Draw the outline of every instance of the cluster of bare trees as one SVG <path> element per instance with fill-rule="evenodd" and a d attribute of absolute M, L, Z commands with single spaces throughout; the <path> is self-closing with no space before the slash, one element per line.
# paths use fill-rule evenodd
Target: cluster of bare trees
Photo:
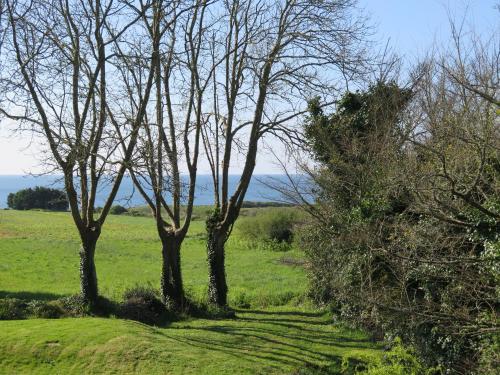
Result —
<path fill-rule="evenodd" d="M 97 278 L 94 257 L 97 241 L 123 177 L 128 173 L 153 213 L 162 247 L 163 259 L 161 289 L 164 300 L 179 307 L 185 304 L 180 260 L 182 243 L 189 228 L 193 209 L 198 166 L 202 157 L 210 167 L 214 186 L 214 210 L 208 221 L 209 301 L 221 306 L 228 304 L 224 264 L 224 245 L 238 216 L 254 169 L 260 141 L 266 135 L 293 143 L 295 119 L 306 110 L 306 100 L 313 95 L 332 96 L 340 79 L 356 75 L 363 62 L 365 27 L 364 20 L 358 16 L 354 0 L 138 0 L 2 0 L 1 5 L 1 35 L 0 112 L 4 120 L 16 121 L 21 129 L 32 132 L 46 147 L 46 164 L 50 172 L 62 172 L 73 219 L 81 238 L 81 291 L 87 301 L 94 302 L 98 295 Z M 229 191 L 229 173 L 236 155 L 244 162 L 238 186 L 233 192 Z M 96 193 L 106 184 L 111 184 L 109 196 L 99 216 L 95 211 Z"/>

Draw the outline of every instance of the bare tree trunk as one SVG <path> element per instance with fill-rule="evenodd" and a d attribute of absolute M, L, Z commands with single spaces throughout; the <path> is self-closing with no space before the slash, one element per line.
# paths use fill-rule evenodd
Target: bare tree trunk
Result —
<path fill-rule="evenodd" d="M 90 304 L 94 304 L 97 302 L 98 292 L 98 287 L 96 270 L 94 258 L 96 248 L 96 244 L 100 235 L 100 229 L 96 226 L 92 226 L 83 233 L 81 234 L 82 244 L 80 251 L 80 274 L 81 294 L 84 300 Z"/>
<path fill-rule="evenodd" d="M 209 302 L 218 306 L 223 307 L 227 305 L 227 295 L 228 289 L 226 281 L 225 266 L 225 245 L 227 234 L 223 229 L 216 228 L 207 226 L 207 253 L 209 269 L 209 281 L 208 292 Z"/>
<path fill-rule="evenodd" d="M 182 242 L 179 238 L 172 234 L 163 232 L 160 235 L 162 243 L 162 263 L 161 286 L 161 290 L 163 302 L 167 304 L 173 304 L 175 308 L 182 309 L 185 303 L 185 299 L 181 269 L 180 252 Z"/>

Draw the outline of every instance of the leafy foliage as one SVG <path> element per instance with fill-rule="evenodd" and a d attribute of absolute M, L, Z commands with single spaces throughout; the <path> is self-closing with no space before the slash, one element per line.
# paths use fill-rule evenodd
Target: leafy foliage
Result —
<path fill-rule="evenodd" d="M 295 227 L 299 220 L 296 211 L 292 209 L 281 208 L 283 209 L 262 210 L 258 215 L 245 217 L 238 222 L 237 227 L 243 238 L 255 245 L 264 245 L 264 247 L 276 250 L 288 250 L 293 240 L 294 236 Z"/>
<path fill-rule="evenodd" d="M 27 306 L 26 302 L 19 299 L 11 298 L 7 298 L 5 299 L 0 299 L 0 320 L 12 320 L 25 319 L 26 315 L 26 310 Z"/>
<path fill-rule="evenodd" d="M 413 349 L 404 347 L 400 339 L 396 339 L 391 348 L 384 356 L 374 363 L 372 362 L 368 364 L 368 368 L 366 370 L 358 372 L 359 375 L 428 375 L 437 373 L 438 369 L 430 369 L 426 368 L 416 355 Z"/>
<path fill-rule="evenodd" d="M 415 347 L 418 354 L 432 365 L 439 364 L 450 371 L 470 373 L 478 366 L 481 337 L 487 337 L 497 330 L 498 294 L 498 242 L 500 235 L 498 200 L 500 173 L 498 166 L 499 136 L 494 130 L 491 104 L 469 94 L 467 108 L 456 103 L 456 97 L 464 93 L 451 82 L 436 84 L 433 79 L 448 73 L 433 71 L 411 95 L 393 84 L 377 84 L 364 93 L 347 93 L 332 116 L 324 115 L 317 101 L 311 101 L 306 131 L 312 153 L 323 168 L 313 174 L 319 189 L 314 218 L 300 237 L 310 262 L 311 295 L 317 302 L 330 304 L 331 308 L 348 321 L 371 330 L 375 337 L 398 336 Z M 421 121 L 416 131 L 414 125 L 416 120 Z"/>
<path fill-rule="evenodd" d="M 32 316 L 39 318 L 50 319 L 58 318 L 64 315 L 64 311 L 61 307 L 57 302 L 58 301 L 51 302 L 36 300 L 34 300 L 29 302 L 27 306 Z"/>
<path fill-rule="evenodd" d="M 151 287 L 137 286 L 136 287 L 128 289 L 124 292 L 123 301 L 120 306 L 119 313 L 120 317 L 133 320 L 152 325 L 161 325 L 170 320 L 168 312 L 165 306 L 160 299 L 158 291 L 157 291 Z"/>
<path fill-rule="evenodd" d="M 76 317 L 81 317 L 85 316 L 90 315 L 90 309 L 88 305 L 84 299 L 80 294 L 76 294 L 65 297 L 58 300 L 58 303 L 61 307 L 67 316 Z"/>
<path fill-rule="evenodd" d="M 128 212 L 128 210 L 124 207 L 120 205 L 113 205 L 110 210 L 110 213 L 114 215 L 120 215 Z"/>
<path fill-rule="evenodd" d="M 21 190 L 15 193 L 9 193 L 7 203 L 9 208 L 18 210 L 41 209 L 56 211 L 66 211 L 68 208 L 68 201 L 65 192 L 57 189 L 47 188 L 38 186 L 33 189 L 30 188 Z"/>

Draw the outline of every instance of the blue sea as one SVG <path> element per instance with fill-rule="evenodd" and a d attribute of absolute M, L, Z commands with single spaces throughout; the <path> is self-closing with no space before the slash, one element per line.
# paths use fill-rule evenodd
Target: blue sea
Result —
<path fill-rule="evenodd" d="M 62 189 L 64 185 L 61 176 L 50 175 L 36 176 L 0 175 L 0 208 L 7 208 L 7 198 L 8 194 L 17 192 L 19 190 L 37 186 L 41 186 Z M 254 175 L 248 189 L 245 197 L 245 201 L 265 202 L 274 201 L 282 201 L 283 199 L 280 193 L 268 186 L 270 184 L 274 186 L 281 181 L 284 183 L 288 180 L 285 175 Z M 125 176 L 114 203 L 130 207 L 144 205 L 145 203 L 138 191 L 135 190 L 132 180 Z M 212 180 L 210 175 L 198 175 L 195 197 L 195 205 L 210 205 L 214 203 L 213 186 Z M 110 189 L 110 185 L 103 185 L 97 195 L 96 206 L 103 206 Z M 231 175 L 229 179 L 229 184 L 230 192 L 235 190 L 239 180 L 240 175 Z"/>

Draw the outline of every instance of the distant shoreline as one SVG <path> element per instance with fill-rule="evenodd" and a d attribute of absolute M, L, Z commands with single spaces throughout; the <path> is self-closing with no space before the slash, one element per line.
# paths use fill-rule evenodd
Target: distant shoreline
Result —
<path fill-rule="evenodd" d="M 63 189 L 62 175 L 54 174 L 50 175 L 0 175 L 0 208 L 7 208 L 7 198 L 8 194 L 17 192 L 18 190 L 40 186 L 51 187 Z M 278 202 L 283 200 L 281 194 L 260 181 L 268 180 L 274 183 L 287 182 L 289 178 L 283 174 L 257 174 L 253 176 L 245 197 L 245 202 Z M 128 207 L 144 206 L 146 203 L 135 188 L 130 177 L 125 177 L 115 200 L 115 204 L 119 204 Z M 194 204 L 197 206 L 211 206 L 214 202 L 214 194 L 211 174 L 198 175 Z M 103 184 L 99 190 L 96 201 L 96 206 L 103 206 L 109 190 L 109 185 Z M 229 188 L 230 192 L 235 190 L 239 181 L 240 175 L 233 174 L 229 176 Z"/>

